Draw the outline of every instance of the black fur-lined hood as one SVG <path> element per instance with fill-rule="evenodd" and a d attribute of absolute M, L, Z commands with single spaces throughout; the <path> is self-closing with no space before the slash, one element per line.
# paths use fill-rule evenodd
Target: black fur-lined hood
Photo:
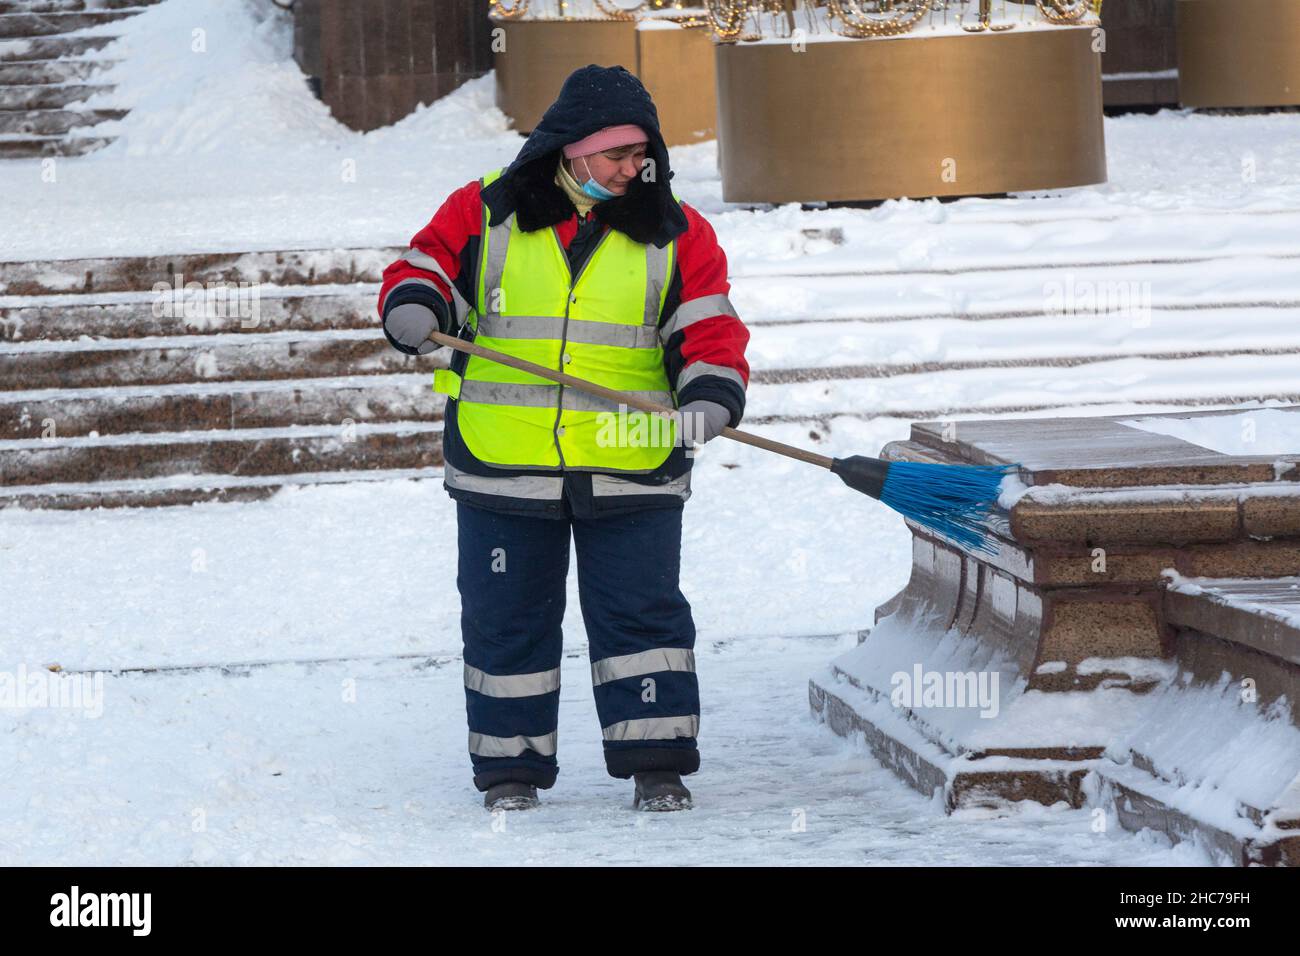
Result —
<path fill-rule="evenodd" d="M 602 67 L 592 64 L 574 71 L 564 83 L 557 99 L 548 109 L 504 174 L 482 191 L 482 199 L 490 211 L 490 225 L 497 225 L 515 211 L 520 229 L 531 231 L 564 221 L 574 214 L 573 203 L 554 181 L 563 147 L 610 125 L 636 124 L 646 131 L 648 137 L 647 156 L 654 161 L 655 181 L 633 178 L 624 195 L 595 203 L 593 216 L 636 241 L 662 247 L 689 227 L 684 213 L 672 195 L 670 184 L 672 176 L 667 149 L 660 131 L 656 108 L 641 81 L 621 66 Z"/>

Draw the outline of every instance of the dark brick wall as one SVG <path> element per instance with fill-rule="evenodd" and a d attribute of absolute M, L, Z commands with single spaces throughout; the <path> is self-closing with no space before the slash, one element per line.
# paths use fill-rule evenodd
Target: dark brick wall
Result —
<path fill-rule="evenodd" d="M 1103 74 L 1148 73 L 1175 69 L 1177 65 L 1175 26 L 1175 0 L 1105 0 L 1102 9 L 1102 22 L 1106 32 L 1106 49 L 1102 62 Z M 1107 80 L 1104 86 L 1105 104 L 1109 106 L 1175 105 L 1177 101 L 1177 79 L 1153 80 Z"/>
<path fill-rule="evenodd" d="M 429 103 L 491 69 L 490 30 L 486 4 L 480 0 L 297 0 L 295 7 L 295 58 L 335 117 L 353 129 L 367 130 L 390 124 L 411 112 L 419 103 Z"/>

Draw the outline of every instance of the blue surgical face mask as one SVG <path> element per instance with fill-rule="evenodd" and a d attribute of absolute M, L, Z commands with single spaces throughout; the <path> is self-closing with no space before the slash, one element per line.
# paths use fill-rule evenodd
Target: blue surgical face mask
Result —
<path fill-rule="evenodd" d="M 581 184 L 582 191 L 587 195 L 600 200 L 606 200 L 617 197 L 617 194 L 607 189 L 597 182 L 591 177 L 590 168 L 584 156 L 583 161 L 587 168 L 589 178 Z"/>
<path fill-rule="evenodd" d="M 605 200 L 614 198 L 618 195 L 606 189 L 593 179 L 588 179 L 582 186 L 582 191 L 588 195 L 601 200 Z"/>

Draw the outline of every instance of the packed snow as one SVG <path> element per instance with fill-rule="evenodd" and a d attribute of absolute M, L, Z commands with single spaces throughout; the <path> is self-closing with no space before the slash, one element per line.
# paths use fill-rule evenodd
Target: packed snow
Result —
<path fill-rule="evenodd" d="M 774 467 L 745 446 L 710 447 L 700 455 L 696 494 L 687 504 L 682 579 L 699 631 L 702 771 L 688 778 L 698 807 L 680 815 L 632 813 L 630 784 L 604 773 L 574 575 L 568 583 L 558 781 L 538 812 L 494 820 L 471 785 L 466 743 L 455 572 L 455 513 L 438 481 L 400 481 L 294 489 L 262 503 L 83 513 L 0 512 L 0 596 L 6 661 L 73 671 L 106 669 L 98 718 L 72 708 L 26 708 L 6 714 L 11 733 L 0 734 L 0 759 L 16 771 L 0 795 L 0 862 L 30 864 L 538 864 L 1063 864 L 1200 865 L 1217 862 L 1207 848 L 1125 831 L 1089 811 L 1031 805 L 944 814 L 940 805 L 903 785 L 859 744 L 834 736 L 810 715 L 806 681 L 832 658 L 856 645 L 855 632 L 908 575 L 909 537 L 881 508 L 806 466 Z M 868 429 L 840 437 L 846 449 L 868 447 L 885 436 Z M 766 430 L 777 439 L 798 440 L 789 428 Z"/>
<path fill-rule="evenodd" d="M 1239 456 L 1293 454 L 1300 452 L 1300 414 L 1289 413 L 1276 409 L 1260 409 L 1247 412 L 1191 418 L 1176 417 L 1142 418 L 1127 420 L 1123 424 L 1145 431 L 1177 438 L 1228 455 Z"/>

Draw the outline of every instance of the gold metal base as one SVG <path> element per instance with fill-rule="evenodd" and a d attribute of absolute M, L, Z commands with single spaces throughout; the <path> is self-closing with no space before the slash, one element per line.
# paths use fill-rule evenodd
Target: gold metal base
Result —
<path fill-rule="evenodd" d="M 639 77 L 655 102 L 663 135 L 668 146 L 694 143 L 715 136 L 714 57 L 709 31 L 702 28 L 637 30 L 634 21 L 520 21 L 493 21 L 493 28 L 503 30 L 504 49 L 495 55 L 496 103 L 521 132 L 531 132 L 557 96 L 566 77 L 578 68 L 594 63 L 603 66 L 621 65 Z"/>
<path fill-rule="evenodd" d="M 846 201 L 910 197 L 980 195 L 1091 184 L 1106 181 L 1099 54 L 1093 51 L 1090 27 L 1061 27 L 1048 30 L 872 40 L 807 42 L 801 52 L 784 43 L 717 44 L 718 134 L 724 200 L 735 202 Z"/>
<path fill-rule="evenodd" d="M 1180 102 L 1187 107 L 1262 107 L 1300 105 L 1300 0 L 1179 0 L 1176 7 Z"/>

